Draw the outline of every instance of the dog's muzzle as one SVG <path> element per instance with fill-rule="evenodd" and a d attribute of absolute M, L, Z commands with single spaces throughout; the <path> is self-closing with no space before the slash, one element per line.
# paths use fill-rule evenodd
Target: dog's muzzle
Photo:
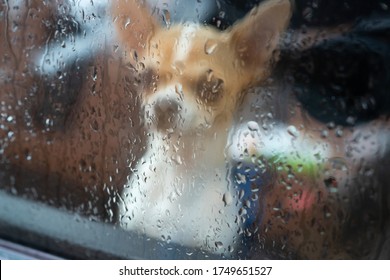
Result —
<path fill-rule="evenodd" d="M 168 96 L 161 96 L 163 97 L 156 98 L 153 102 L 146 105 L 145 108 L 146 119 L 148 124 L 152 127 L 155 127 L 158 131 L 165 132 L 169 132 L 169 130 L 175 129 L 178 125 L 180 118 L 181 105 L 179 101 L 175 98 L 171 98 Z"/>

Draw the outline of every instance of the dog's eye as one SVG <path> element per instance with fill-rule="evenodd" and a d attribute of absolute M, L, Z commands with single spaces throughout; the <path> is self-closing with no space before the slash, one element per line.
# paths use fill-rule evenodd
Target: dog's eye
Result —
<path fill-rule="evenodd" d="M 221 79 L 214 76 L 213 72 L 210 69 L 203 78 L 201 78 L 198 84 L 198 95 L 201 102 L 208 103 L 212 103 L 217 101 L 222 97 L 224 88 L 224 81 Z"/>

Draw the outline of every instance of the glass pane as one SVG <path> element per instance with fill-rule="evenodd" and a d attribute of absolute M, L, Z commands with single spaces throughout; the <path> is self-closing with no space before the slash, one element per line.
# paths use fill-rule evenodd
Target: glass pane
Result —
<path fill-rule="evenodd" d="M 389 1 L 335 1 L 297 0 L 293 6 L 289 0 L 147 1 L 66 0 L 46 1 L 0 0 L 0 238 L 66 258 L 206 259 L 211 258 L 259 259 L 374 259 L 390 257 L 388 176 L 390 143 L 389 105 L 390 69 L 390 26 Z"/>

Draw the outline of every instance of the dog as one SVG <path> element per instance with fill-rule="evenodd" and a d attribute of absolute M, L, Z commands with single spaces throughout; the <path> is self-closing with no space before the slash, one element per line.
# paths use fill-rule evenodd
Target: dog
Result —
<path fill-rule="evenodd" d="M 114 20 L 119 38 L 126 47 L 129 63 L 135 64 L 140 73 L 142 82 L 146 86 L 141 94 L 148 140 L 145 154 L 139 162 L 122 193 L 119 209 L 121 227 L 155 238 L 166 240 L 189 247 L 196 247 L 210 252 L 230 254 L 240 243 L 240 233 L 243 229 L 240 217 L 244 207 L 236 187 L 230 181 L 228 175 L 228 161 L 229 129 L 233 123 L 234 112 L 248 89 L 260 85 L 268 78 L 272 64 L 276 60 L 279 41 L 290 20 L 292 3 L 288 0 L 268 0 L 252 10 L 243 20 L 228 30 L 223 32 L 199 24 L 187 23 L 163 27 L 150 17 L 146 7 L 141 7 L 135 12 L 129 9 L 129 1 L 115 1 L 113 5 Z M 136 43 L 137 38 L 144 38 L 143 45 Z M 138 30 L 132 30 L 132 22 Z"/>
<path fill-rule="evenodd" d="M 316 111 L 315 106 L 303 106 L 292 92 L 298 87 L 292 79 L 287 82 L 274 74 L 287 64 L 284 55 L 310 72 L 314 64 L 301 57 L 300 52 L 323 47 L 324 42 L 337 42 L 343 32 L 350 32 L 350 27 L 290 29 L 283 39 L 290 12 L 286 12 L 286 19 L 273 13 L 271 7 L 285 1 L 266 1 L 235 26 L 222 33 L 212 28 L 190 23 L 174 24 L 169 19 L 175 18 L 164 11 L 162 25 L 142 1 L 109 1 L 113 8 L 106 12 L 106 1 L 80 1 L 76 6 L 69 1 L 54 2 L 9 0 L 5 6 L 1 36 L 0 95 L 2 99 L 0 148 L 3 180 L 9 180 L 10 192 L 85 215 L 90 219 L 119 224 L 122 231 L 130 230 L 150 238 L 156 238 L 168 246 L 172 243 L 203 249 L 207 253 L 235 254 L 241 249 L 248 250 L 234 257 L 257 258 L 339 258 L 362 257 L 361 251 L 373 248 L 362 236 L 377 236 L 385 219 L 378 216 L 386 205 L 381 195 L 373 196 L 379 187 L 370 188 L 370 178 L 377 180 L 379 171 L 386 175 L 386 165 L 381 164 L 388 153 L 388 123 L 381 120 L 349 127 L 316 121 L 306 110 Z M 271 160 L 276 172 L 265 193 L 258 193 L 265 183 L 245 176 L 247 164 L 252 162 L 251 170 L 265 171 L 262 164 Z M 375 34 L 382 29 L 368 22 L 368 28 L 357 28 L 351 33 L 362 46 L 360 30 Z M 269 23 L 258 15 L 260 10 L 265 15 L 273 15 L 269 26 L 256 27 L 258 22 Z M 280 31 L 263 34 L 260 30 L 271 30 L 280 19 Z M 251 185 L 254 197 L 249 199 L 242 187 Z M 271 38 L 267 51 L 263 52 L 262 37 Z M 308 85 L 314 87 L 307 94 L 316 94 L 315 81 L 308 78 Z M 144 120 L 145 136 L 138 125 L 139 115 Z M 119 218 L 114 212 L 119 198 Z M 278 68 L 273 69 L 273 63 L 279 58 Z M 349 34 L 340 40 L 352 41 Z M 144 110 L 138 113 L 138 101 Z M 293 74 L 303 74 L 299 67 Z M 257 36 L 247 35 L 253 29 Z"/>

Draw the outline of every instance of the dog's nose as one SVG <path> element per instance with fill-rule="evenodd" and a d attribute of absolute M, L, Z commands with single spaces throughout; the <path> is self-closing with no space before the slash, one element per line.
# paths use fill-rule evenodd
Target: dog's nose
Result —
<path fill-rule="evenodd" d="M 182 109 L 179 103 L 176 99 L 166 98 L 161 98 L 156 101 L 154 105 L 154 109 L 156 125 L 158 130 L 165 131 L 171 129 L 176 128 L 179 118 L 179 111 Z"/>

